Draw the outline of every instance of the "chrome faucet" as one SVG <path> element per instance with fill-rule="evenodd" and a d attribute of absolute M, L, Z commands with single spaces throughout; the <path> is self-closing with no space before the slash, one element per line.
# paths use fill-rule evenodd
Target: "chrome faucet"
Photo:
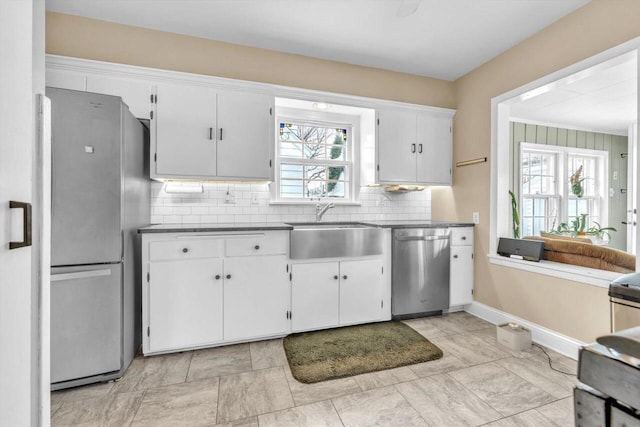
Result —
<path fill-rule="evenodd" d="M 316 203 L 316 222 L 321 222 L 324 214 L 330 209 L 335 207 L 333 203 L 327 203 L 323 205 L 322 206 L 319 202 L 317 205 Z"/>

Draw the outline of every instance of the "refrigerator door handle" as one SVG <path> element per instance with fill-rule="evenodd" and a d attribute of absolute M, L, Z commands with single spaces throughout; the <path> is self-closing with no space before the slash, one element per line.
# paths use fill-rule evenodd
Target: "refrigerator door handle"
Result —
<path fill-rule="evenodd" d="M 51 282 L 67 280 L 82 279 L 95 277 L 106 276 L 111 276 L 111 269 L 104 269 L 100 270 L 96 270 L 76 272 L 71 273 L 51 274 Z"/>
<path fill-rule="evenodd" d="M 398 237 L 394 238 L 398 241 L 426 241 L 443 240 L 447 240 L 449 239 L 449 235 L 442 235 L 438 236 L 414 236 Z"/>
<path fill-rule="evenodd" d="M 16 249 L 24 247 L 32 246 L 32 205 L 29 203 L 13 201 L 10 201 L 9 205 L 10 209 L 23 209 L 23 236 L 22 241 L 17 242 L 11 241 L 9 244 L 9 249 Z"/>

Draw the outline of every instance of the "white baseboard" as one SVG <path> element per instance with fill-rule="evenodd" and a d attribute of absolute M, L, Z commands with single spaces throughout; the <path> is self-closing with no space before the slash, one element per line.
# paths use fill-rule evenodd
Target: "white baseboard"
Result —
<path fill-rule="evenodd" d="M 465 311 L 496 325 L 511 322 L 516 323 L 530 330 L 532 335 L 532 341 L 573 359 L 577 360 L 579 348 L 587 344 L 580 341 L 526 320 L 502 311 L 481 303 L 475 302 L 465 307 Z"/>

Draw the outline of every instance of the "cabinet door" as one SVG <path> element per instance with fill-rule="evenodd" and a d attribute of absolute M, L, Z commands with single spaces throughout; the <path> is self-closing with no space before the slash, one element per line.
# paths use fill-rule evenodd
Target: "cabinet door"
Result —
<path fill-rule="evenodd" d="M 51 87 L 81 91 L 85 91 L 86 87 L 86 79 L 85 74 L 62 70 L 46 68 L 45 83 L 47 87 Z"/>
<path fill-rule="evenodd" d="M 292 268 L 292 331 L 299 331 L 332 327 L 337 326 L 339 322 L 339 266 L 337 262 L 294 264 Z"/>
<path fill-rule="evenodd" d="M 470 304 L 473 300 L 473 267 L 474 262 L 473 257 L 473 246 L 451 246 L 450 259 L 451 263 L 450 268 L 450 307 Z"/>
<path fill-rule="evenodd" d="M 152 153 L 152 166 L 153 164 L 153 154 L 157 155 L 155 166 L 155 177 L 167 177 L 204 178 L 216 176 L 216 144 L 215 140 L 216 92 L 210 88 L 185 85 L 159 84 L 157 88 L 157 102 L 155 106 L 155 116 L 152 121 L 151 137 L 152 145 L 155 140 L 155 153 Z"/>
<path fill-rule="evenodd" d="M 262 179 L 269 179 L 271 167 L 271 145 L 273 141 L 272 123 L 273 97 L 258 94 L 237 92 L 219 92 L 217 100 L 217 176 L 222 177 Z"/>
<path fill-rule="evenodd" d="M 150 118 L 151 105 L 150 101 L 151 89 L 151 83 L 140 80 L 120 78 L 110 76 L 98 75 L 88 75 L 86 85 L 88 92 L 91 92 L 116 96 L 120 96 L 127 105 L 134 116 L 138 118 L 146 119 Z"/>
<path fill-rule="evenodd" d="M 340 263 L 340 325 L 362 323 L 380 320 L 382 315 L 382 299 L 383 277 L 382 270 L 383 264 L 382 260 L 368 260 L 364 261 L 349 261 Z"/>
<path fill-rule="evenodd" d="M 222 278 L 216 280 L 216 275 L 222 275 L 222 261 L 218 259 L 195 259 L 187 260 L 150 263 L 149 302 L 149 347 L 152 352 L 199 346 L 222 341 L 223 303 Z"/>
<path fill-rule="evenodd" d="M 416 114 L 412 113 L 378 110 L 378 152 L 377 156 L 379 169 L 378 174 L 378 182 L 396 183 L 403 182 L 412 183 L 416 182 Z"/>
<path fill-rule="evenodd" d="M 289 307 L 290 289 L 287 270 L 287 258 L 283 256 L 259 256 L 251 257 L 226 258 L 224 262 L 224 337 L 226 341 L 252 338 L 286 333 L 288 322 L 286 314 Z"/>
<path fill-rule="evenodd" d="M 418 144 L 417 153 L 417 182 L 431 184 L 451 184 L 452 148 L 451 119 L 425 114 L 417 114 L 417 140 Z"/>

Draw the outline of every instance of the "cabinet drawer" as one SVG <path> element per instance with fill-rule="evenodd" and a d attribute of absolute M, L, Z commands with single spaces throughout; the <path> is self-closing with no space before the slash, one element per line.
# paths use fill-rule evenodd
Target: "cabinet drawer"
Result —
<path fill-rule="evenodd" d="M 189 259 L 206 258 L 216 258 L 221 256 L 221 244 L 222 240 L 218 239 L 181 239 L 161 242 L 153 242 L 149 243 L 149 257 L 150 261 Z"/>
<path fill-rule="evenodd" d="M 451 228 L 451 246 L 468 246 L 473 245 L 473 227 L 464 227 L 462 228 Z"/>
<path fill-rule="evenodd" d="M 226 241 L 226 256 L 244 256 L 267 255 L 273 255 L 286 254 L 286 250 L 287 240 L 285 235 L 270 236 L 260 235 L 254 236 L 246 236 L 235 238 L 228 238 Z"/>

